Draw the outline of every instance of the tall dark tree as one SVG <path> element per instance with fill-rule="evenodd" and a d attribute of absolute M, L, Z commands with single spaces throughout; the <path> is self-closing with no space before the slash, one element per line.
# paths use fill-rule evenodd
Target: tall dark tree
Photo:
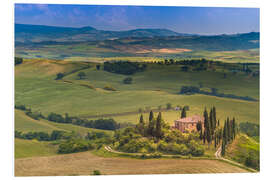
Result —
<path fill-rule="evenodd" d="M 181 118 L 185 118 L 186 116 L 186 108 L 183 108 L 181 114 Z"/>
<path fill-rule="evenodd" d="M 202 129 L 202 122 L 200 121 L 196 124 L 196 128 L 199 133 Z"/>
<path fill-rule="evenodd" d="M 225 154 L 226 143 L 223 141 L 222 141 L 221 154 L 223 157 Z"/>
<path fill-rule="evenodd" d="M 231 127 L 229 118 L 227 118 L 227 142 L 230 142 L 231 140 Z"/>
<path fill-rule="evenodd" d="M 155 133 L 156 136 L 159 140 L 161 138 L 163 133 L 162 132 L 162 121 L 161 112 L 159 112 L 156 122 L 156 126 Z"/>
<path fill-rule="evenodd" d="M 234 116 L 232 122 L 233 135 L 233 139 L 235 139 L 236 133 L 236 124 Z"/>
<path fill-rule="evenodd" d="M 212 111 L 213 115 L 214 128 L 215 130 L 217 125 L 216 114 L 216 109 L 214 105 L 213 109 L 213 113 Z"/>
<path fill-rule="evenodd" d="M 155 127 L 154 122 L 154 115 L 152 109 L 149 114 L 149 118 L 148 129 L 148 134 L 151 136 L 155 135 L 154 134 L 154 125 Z"/>
<path fill-rule="evenodd" d="M 224 141 L 224 144 L 227 144 L 227 119 L 224 123 L 223 132 L 223 137 L 222 138 L 223 140 L 222 144 Z"/>
<path fill-rule="evenodd" d="M 210 128 L 209 126 L 210 131 L 210 134 L 213 135 L 214 131 L 213 118 L 213 112 L 211 107 L 209 117 L 209 122 Z"/>
<path fill-rule="evenodd" d="M 140 124 L 144 124 L 144 122 L 143 115 L 141 113 L 140 120 Z"/>
<path fill-rule="evenodd" d="M 211 133 L 210 124 L 208 114 L 206 109 L 205 107 L 204 116 L 204 124 L 205 122 L 204 126 L 205 136 L 208 143 L 208 147 L 209 149 L 212 140 Z"/>

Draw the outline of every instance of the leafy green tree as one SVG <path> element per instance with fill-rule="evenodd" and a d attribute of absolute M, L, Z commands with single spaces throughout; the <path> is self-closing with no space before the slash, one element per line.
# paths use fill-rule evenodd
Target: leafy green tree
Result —
<path fill-rule="evenodd" d="M 64 76 L 64 74 L 62 73 L 58 73 L 56 76 L 55 80 L 59 80 L 63 78 Z"/>
<path fill-rule="evenodd" d="M 124 84 L 132 84 L 133 79 L 131 78 L 133 77 L 126 77 L 123 81 Z"/>
<path fill-rule="evenodd" d="M 169 110 L 172 108 L 172 104 L 171 103 L 167 103 L 166 105 L 166 109 Z"/>
<path fill-rule="evenodd" d="M 86 76 L 85 72 L 79 72 L 78 75 L 80 79 L 82 79 Z"/>
<path fill-rule="evenodd" d="M 101 172 L 98 170 L 94 170 L 92 174 L 93 175 L 101 175 Z"/>
<path fill-rule="evenodd" d="M 23 58 L 17 57 L 15 57 L 15 65 L 18 65 L 23 63 Z"/>

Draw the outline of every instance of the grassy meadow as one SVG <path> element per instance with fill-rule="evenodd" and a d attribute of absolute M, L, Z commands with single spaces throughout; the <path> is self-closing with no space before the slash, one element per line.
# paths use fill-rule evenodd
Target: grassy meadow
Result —
<path fill-rule="evenodd" d="M 250 76 L 242 72 L 233 73 L 228 70 L 217 67 L 215 71 L 185 72 L 181 71 L 181 65 L 168 65 L 148 64 L 145 71 L 129 75 L 118 74 L 96 69 L 97 61 L 87 62 L 66 60 L 30 59 L 15 67 L 15 105 L 24 105 L 34 112 L 40 112 L 46 116 L 52 112 L 64 115 L 66 112 L 70 115 L 95 120 L 102 117 L 112 118 L 119 123 L 129 123 L 136 124 L 139 120 L 139 109 L 165 109 L 168 102 L 174 107 L 179 106 L 190 106 L 186 116 L 197 114 L 202 115 L 205 107 L 209 110 L 214 105 L 217 110 L 217 118 L 222 125 L 227 117 L 235 117 L 237 122 L 251 122 L 259 124 L 259 77 L 255 76 Z M 57 154 L 57 145 L 44 141 L 15 139 L 15 168 L 16 176 L 43 175 L 90 175 L 94 169 L 99 169 L 104 174 L 129 174 L 200 173 L 246 172 L 246 170 L 217 160 L 213 160 L 216 149 L 212 147 L 205 151 L 204 157 L 211 159 L 150 159 L 144 160 L 114 156 L 108 157 L 88 151 L 87 152 L 62 155 Z M 93 129 L 71 124 L 57 123 L 43 119 L 35 120 L 26 115 L 24 111 L 15 109 L 15 130 L 25 132 L 50 132 L 57 130 L 69 132 L 73 131 L 83 136 L 92 131 L 101 131 L 113 135 L 113 131 Z M 187 95 L 179 95 L 181 86 L 201 86 L 204 91 L 209 91 L 213 88 L 218 88 L 218 92 L 240 96 L 248 96 L 258 100 L 258 101 L 251 101 L 219 97 L 199 94 Z M 172 109 L 161 112 L 163 119 L 171 125 L 180 117 L 180 112 Z M 127 77 L 132 77 L 132 84 L 124 84 L 123 80 Z M 57 73 L 63 73 L 66 75 L 60 80 L 55 80 Z M 82 80 L 78 76 L 78 72 L 84 72 L 86 76 Z M 105 86 L 114 87 L 116 91 L 104 90 Z M 238 153 L 229 149 L 228 157 Z M 149 113 L 142 112 L 144 119 L 147 121 Z M 145 58 L 145 61 L 152 61 L 151 59 Z M 122 169 L 123 165 L 129 168 Z M 143 167 L 135 170 L 134 167 Z M 256 66 L 252 68 L 258 69 L 260 67 Z M 226 72 L 227 77 L 223 78 Z"/>
<path fill-rule="evenodd" d="M 48 142 L 42 142 L 35 140 L 29 140 L 19 139 L 15 138 L 15 159 L 24 158 L 34 157 L 39 156 L 45 156 L 56 155 L 57 153 L 57 148 L 53 145 L 52 145 Z"/>
<path fill-rule="evenodd" d="M 118 113 L 133 112 L 138 112 L 139 108 L 144 109 L 148 107 L 156 109 L 161 105 L 164 109 L 167 103 L 171 103 L 174 107 L 178 105 L 182 106 L 187 105 L 191 108 L 187 115 L 202 114 L 205 107 L 217 106 L 217 117 L 222 122 L 228 116 L 236 118 L 238 122 L 246 121 L 259 123 L 259 101 L 256 102 L 234 99 L 195 94 L 196 95 L 179 95 L 178 93 L 182 85 L 187 85 L 198 86 L 201 82 L 203 89 L 208 90 L 213 87 L 217 87 L 219 92 L 244 96 L 249 96 L 259 100 L 259 78 L 248 76 L 240 72 L 235 75 L 229 72 L 224 80 L 222 70 L 202 72 L 181 72 L 179 66 L 167 66 L 149 65 L 146 71 L 132 75 L 133 83 L 129 85 L 122 83 L 123 79 L 129 76 L 112 73 L 101 70 L 96 70 L 95 64 L 90 63 L 90 67 L 80 71 L 85 72 L 86 77 L 82 80 L 77 76 L 78 72 L 69 74 L 61 80 L 54 80 L 58 72 L 69 72 L 89 65 L 83 62 L 73 62 L 35 59 L 37 60 L 28 60 L 22 64 L 15 67 L 15 104 L 23 104 L 35 111 L 39 111 L 46 115 L 52 112 L 63 114 L 68 113 L 72 115 L 85 117 L 94 115 L 115 114 L 113 118 L 120 122 L 137 122 L 138 118 L 137 114 L 122 116 L 117 116 Z M 164 113 L 165 120 L 171 123 L 179 116 L 179 111 L 170 110 Z M 102 89 L 107 85 L 114 87 L 118 91 L 109 91 Z M 83 83 L 95 87 L 93 89 L 82 86 Z"/>

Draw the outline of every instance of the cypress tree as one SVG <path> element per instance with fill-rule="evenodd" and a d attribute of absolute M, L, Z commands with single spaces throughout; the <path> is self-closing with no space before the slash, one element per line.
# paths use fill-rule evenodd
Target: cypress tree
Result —
<path fill-rule="evenodd" d="M 209 119 L 209 123 L 210 127 L 209 127 L 211 135 L 212 135 L 214 131 L 213 128 L 213 112 L 211 108 L 210 110 Z"/>
<path fill-rule="evenodd" d="M 213 120 L 214 128 L 215 130 L 217 125 L 216 114 L 216 109 L 214 105 L 213 110 Z"/>
<path fill-rule="evenodd" d="M 206 130 L 208 123 L 208 114 L 206 108 L 205 108 L 203 116 L 204 116 L 204 129 Z"/>
<path fill-rule="evenodd" d="M 181 114 L 181 118 L 185 118 L 186 116 L 186 108 L 183 108 Z"/>
<path fill-rule="evenodd" d="M 235 118 L 233 117 L 232 123 L 233 135 L 233 139 L 235 139 L 236 133 L 236 127 Z"/>
<path fill-rule="evenodd" d="M 222 142 L 221 155 L 224 156 L 225 154 L 226 143 L 223 141 Z"/>
<path fill-rule="evenodd" d="M 200 131 L 200 140 L 204 139 L 203 138 L 202 128 Z"/>
<path fill-rule="evenodd" d="M 205 137 L 208 143 L 208 149 L 210 147 L 211 139 L 212 141 L 211 135 L 210 122 L 209 122 L 207 110 L 205 108 L 204 115 L 204 121 L 205 125 L 204 123 L 205 131 Z"/>
<path fill-rule="evenodd" d="M 154 115 L 152 110 L 151 109 L 149 116 L 148 131 L 148 135 L 153 136 L 154 134 Z"/>
<path fill-rule="evenodd" d="M 162 121 L 161 112 L 159 112 L 156 123 L 156 130 L 155 134 L 158 139 L 160 139 L 162 136 Z"/>
<path fill-rule="evenodd" d="M 217 137 L 215 133 L 214 140 L 214 145 L 216 149 L 217 146 Z"/>
<path fill-rule="evenodd" d="M 203 144 L 205 144 L 206 138 L 206 134 L 204 129 L 203 138 Z"/>
<path fill-rule="evenodd" d="M 201 131 L 202 127 L 202 124 L 200 120 L 196 125 L 196 128 L 198 132 Z"/>
<path fill-rule="evenodd" d="M 144 124 L 143 115 L 141 113 L 140 120 L 140 124 Z"/>
<path fill-rule="evenodd" d="M 227 143 L 227 123 L 225 120 L 223 130 L 223 136 L 222 140 L 226 145 Z"/>
<path fill-rule="evenodd" d="M 228 117 L 227 120 L 227 141 L 228 143 L 231 139 L 231 132 L 230 121 Z"/>

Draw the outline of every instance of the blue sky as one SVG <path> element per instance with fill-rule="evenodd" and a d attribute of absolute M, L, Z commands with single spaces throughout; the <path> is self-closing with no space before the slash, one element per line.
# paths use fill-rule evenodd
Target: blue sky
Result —
<path fill-rule="evenodd" d="M 227 8 L 205 7 L 168 7 L 146 6 L 120 6 L 86 5 L 80 5 L 28 4 L 15 4 L 15 23 L 27 24 L 50 25 L 55 26 L 76 27 L 91 26 L 98 29 L 107 30 L 127 30 L 139 28 L 166 28 L 177 32 L 184 33 L 213 34 L 228 34 L 249 32 L 254 31 L 259 32 L 259 8 Z"/>

